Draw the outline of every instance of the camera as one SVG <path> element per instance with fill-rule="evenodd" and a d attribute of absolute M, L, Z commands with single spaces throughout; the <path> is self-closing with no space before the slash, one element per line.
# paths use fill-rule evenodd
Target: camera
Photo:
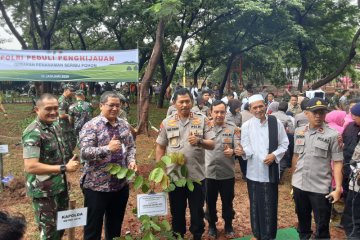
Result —
<path fill-rule="evenodd" d="M 350 167 L 352 171 L 352 177 L 356 182 L 359 187 L 360 185 L 360 161 L 351 160 L 350 163 Z"/>

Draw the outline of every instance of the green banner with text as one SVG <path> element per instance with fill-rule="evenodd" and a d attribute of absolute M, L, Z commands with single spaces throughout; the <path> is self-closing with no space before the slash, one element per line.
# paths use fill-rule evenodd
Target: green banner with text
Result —
<path fill-rule="evenodd" d="M 138 82 L 138 49 L 133 50 L 115 51 L 73 51 L 51 50 L 0 50 L 0 81 L 81 81 L 104 82 Z"/>

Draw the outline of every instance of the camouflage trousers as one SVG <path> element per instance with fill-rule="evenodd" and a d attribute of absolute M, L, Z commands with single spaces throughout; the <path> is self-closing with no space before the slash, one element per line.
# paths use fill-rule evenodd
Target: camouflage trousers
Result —
<path fill-rule="evenodd" d="M 75 132 L 71 130 L 72 131 L 64 131 L 63 140 L 64 138 L 65 148 L 65 157 L 67 163 L 71 158 L 72 158 L 74 149 L 75 149 L 77 141 L 77 137 L 75 136 Z"/>
<path fill-rule="evenodd" d="M 68 210 L 68 201 L 69 203 L 68 193 L 65 191 L 53 196 L 49 197 L 37 198 L 32 198 L 33 202 L 32 205 L 35 212 L 35 218 L 39 228 L 40 234 L 40 240 L 60 240 L 64 233 L 65 230 L 57 231 L 56 227 L 57 213 L 59 211 Z"/>

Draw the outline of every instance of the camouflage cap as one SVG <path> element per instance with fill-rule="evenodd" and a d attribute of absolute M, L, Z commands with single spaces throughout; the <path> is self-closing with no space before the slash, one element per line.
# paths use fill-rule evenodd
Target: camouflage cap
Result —
<path fill-rule="evenodd" d="M 127 101 L 126 97 L 122 94 L 121 93 L 117 93 L 120 98 L 121 101 L 126 102 Z"/>
<path fill-rule="evenodd" d="M 76 90 L 75 95 L 84 95 L 84 91 L 82 90 Z"/>
<path fill-rule="evenodd" d="M 73 85 L 68 83 L 69 84 L 65 84 L 63 87 L 64 90 L 69 89 L 70 91 L 74 91 L 75 89 Z"/>

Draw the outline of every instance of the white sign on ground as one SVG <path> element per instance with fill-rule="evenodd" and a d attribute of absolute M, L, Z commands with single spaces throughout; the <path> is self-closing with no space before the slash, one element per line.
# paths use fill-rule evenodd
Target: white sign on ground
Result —
<path fill-rule="evenodd" d="M 84 226 L 86 225 L 87 215 L 87 208 L 78 208 L 80 209 L 75 209 L 63 211 L 59 211 L 57 214 L 57 230 L 59 230 L 71 228 L 80 226 Z"/>
<path fill-rule="evenodd" d="M 0 154 L 8 153 L 8 145 L 0 145 Z"/>
<path fill-rule="evenodd" d="M 167 208 L 168 210 L 167 203 L 167 194 L 163 192 L 162 193 L 150 194 L 141 194 L 137 195 L 137 217 L 139 217 L 143 215 L 154 216 L 163 216 L 167 215 Z"/>

